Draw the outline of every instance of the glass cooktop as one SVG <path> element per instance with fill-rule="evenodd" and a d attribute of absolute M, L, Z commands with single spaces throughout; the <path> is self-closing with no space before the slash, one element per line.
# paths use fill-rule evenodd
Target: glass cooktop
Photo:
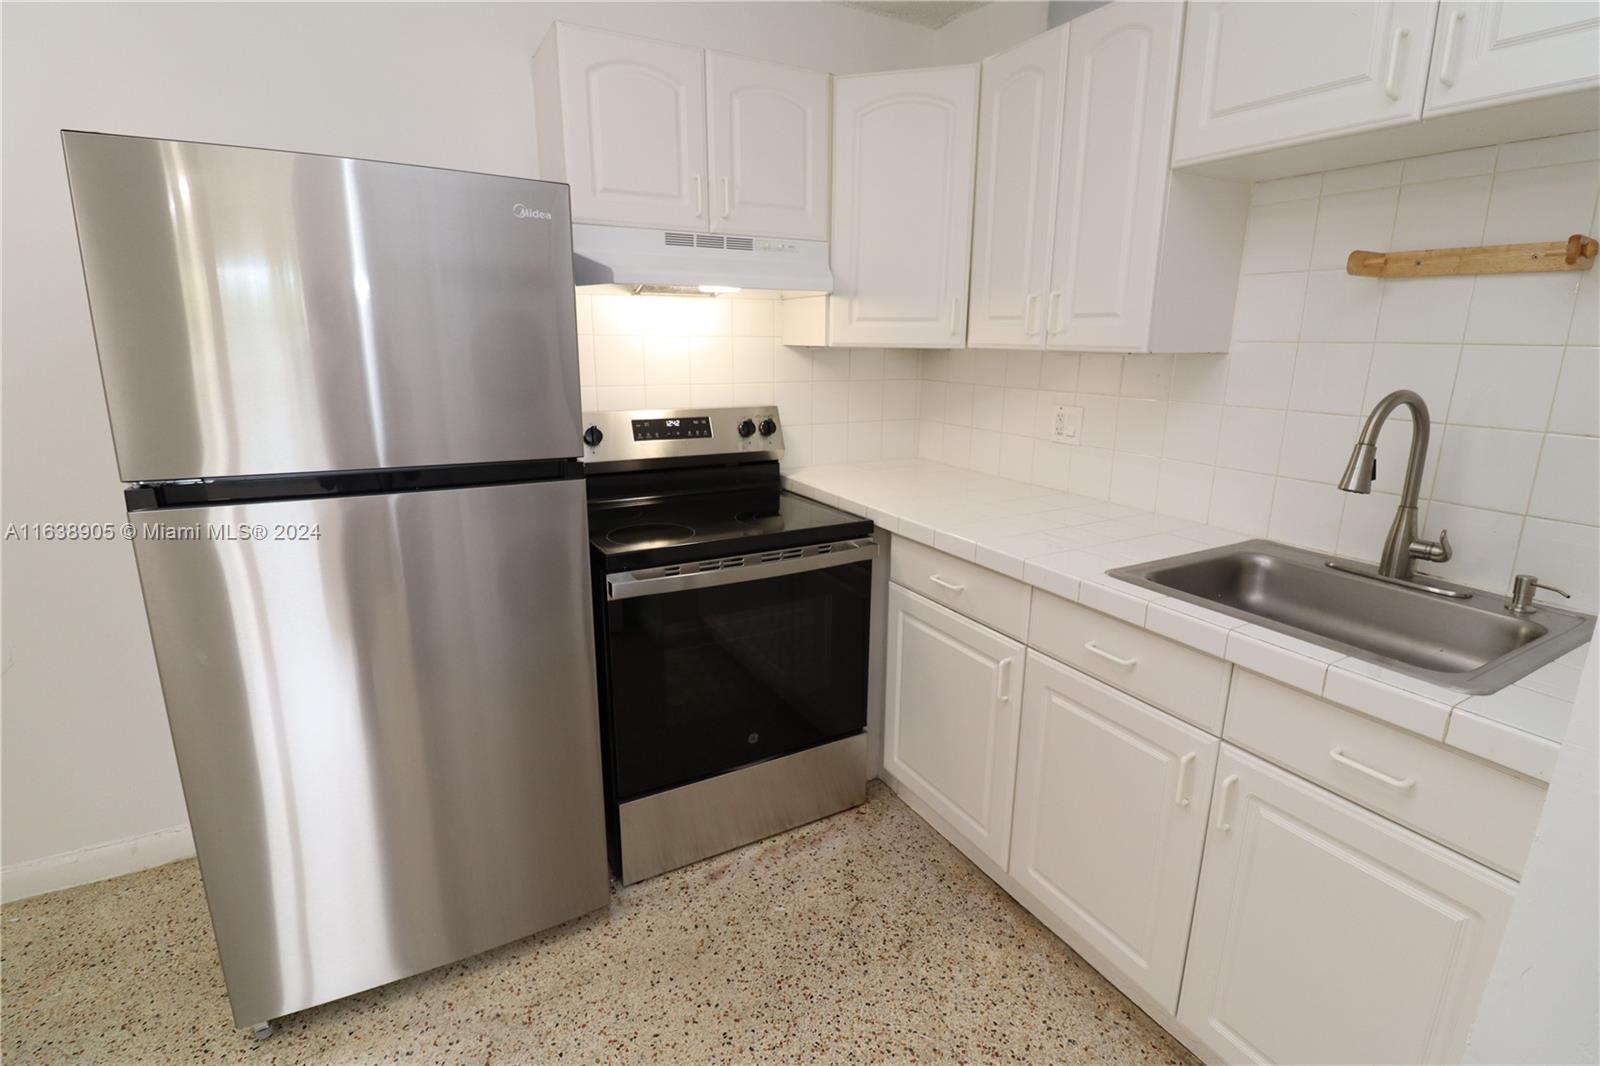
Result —
<path fill-rule="evenodd" d="M 590 544 L 604 558 L 606 572 L 610 572 L 869 536 L 874 528 L 871 521 L 784 491 L 772 492 L 742 492 L 590 508 L 589 517 Z"/>

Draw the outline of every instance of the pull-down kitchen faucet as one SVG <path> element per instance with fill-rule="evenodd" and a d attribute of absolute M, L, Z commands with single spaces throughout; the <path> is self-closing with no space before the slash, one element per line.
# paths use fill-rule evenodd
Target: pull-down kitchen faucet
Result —
<path fill-rule="evenodd" d="M 1379 401 L 1364 424 L 1339 485 L 1344 492 L 1370 494 L 1372 481 L 1376 474 L 1376 444 L 1379 433 L 1388 416 L 1399 406 L 1408 407 L 1412 414 L 1413 431 L 1400 503 L 1384 544 L 1378 565 L 1379 576 L 1401 580 L 1411 580 L 1417 558 L 1437 562 L 1448 561 L 1452 553 L 1446 530 L 1436 542 L 1419 539 L 1417 531 L 1417 508 L 1431 422 L 1426 404 L 1415 391 L 1397 389 Z"/>

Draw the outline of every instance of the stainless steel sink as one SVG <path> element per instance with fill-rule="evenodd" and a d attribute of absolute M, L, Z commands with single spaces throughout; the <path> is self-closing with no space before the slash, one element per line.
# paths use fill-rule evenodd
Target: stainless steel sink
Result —
<path fill-rule="evenodd" d="M 1330 568 L 1331 557 L 1261 539 L 1112 570 L 1110 576 L 1304 639 L 1439 685 L 1475 695 L 1494 692 L 1591 639 L 1595 617 L 1540 604 L 1531 615 L 1515 615 L 1507 609 L 1507 595 L 1466 588 L 1429 577 L 1433 593 L 1392 579 Z"/>

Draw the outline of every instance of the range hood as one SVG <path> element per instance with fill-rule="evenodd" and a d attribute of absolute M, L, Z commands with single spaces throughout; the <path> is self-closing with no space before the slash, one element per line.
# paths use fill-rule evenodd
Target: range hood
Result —
<path fill-rule="evenodd" d="M 577 223 L 573 225 L 574 279 L 576 286 L 621 286 L 652 291 L 718 292 L 739 289 L 812 294 L 832 291 L 827 242 Z"/>

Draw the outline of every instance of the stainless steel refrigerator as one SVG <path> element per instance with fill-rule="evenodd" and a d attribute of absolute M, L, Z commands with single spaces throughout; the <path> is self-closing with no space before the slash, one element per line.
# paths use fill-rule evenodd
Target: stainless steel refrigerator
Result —
<path fill-rule="evenodd" d="M 317 155 L 72 132 L 62 135 L 115 450 L 174 744 L 235 1021 L 248 1027 L 503 944 L 605 905 L 608 889 L 589 591 L 568 190 L 561 184 Z"/>

